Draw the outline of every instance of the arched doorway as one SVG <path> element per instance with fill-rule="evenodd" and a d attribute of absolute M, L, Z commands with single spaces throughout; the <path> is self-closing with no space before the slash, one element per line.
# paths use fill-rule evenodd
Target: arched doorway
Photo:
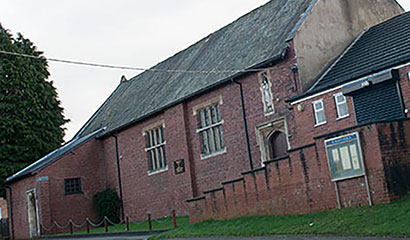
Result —
<path fill-rule="evenodd" d="M 286 134 L 280 131 L 274 131 L 268 138 L 267 144 L 268 142 L 269 155 L 269 159 L 274 159 L 280 157 L 285 156 L 289 153 L 287 152 L 288 148 L 287 138 Z"/>

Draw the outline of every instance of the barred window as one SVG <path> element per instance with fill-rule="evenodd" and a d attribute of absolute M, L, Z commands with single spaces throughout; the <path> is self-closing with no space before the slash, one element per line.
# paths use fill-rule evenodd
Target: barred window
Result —
<path fill-rule="evenodd" d="M 205 157 L 212 154 L 220 152 L 225 151 L 225 148 L 222 135 L 222 126 L 223 120 L 221 119 L 220 112 L 219 103 L 214 103 L 210 105 L 198 110 L 198 114 L 199 128 L 197 131 L 200 135 L 202 152 L 201 157 Z"/>
<path fill-rule="evenodd" d="M 149 172 L 151 173 L 167 169 L 166 159 L 165 154 L 165 147 L 166 141 L 165 143 L 163 132 L 163 127 L 162 125 L 146 131 L 145 133 L 147 146 L 145 150 L 146 151 L 148 156 Z"/>
<path fill-rule="evenodd" d="M 65 194 L 69 194 L 82 193 L 81 182 L 81 178 L 71 178 L 67 179 L 64 179 L 65 193 Z"/>

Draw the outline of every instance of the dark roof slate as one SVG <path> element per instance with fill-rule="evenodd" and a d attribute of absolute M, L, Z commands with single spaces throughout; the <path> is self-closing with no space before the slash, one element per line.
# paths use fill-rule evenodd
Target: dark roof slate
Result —
<path fill-rule="evenodd" d="M 300 20 L 304 18 L 310 7 L 316 0 L 273 0 L 241 17 L 232 23 L 213 33 L 191 46 L 153 67 L 157 69 L 202 70 L 248 69 L 281 56 L 286 52 L 288 39 Z M 125 82 L 121 83 L 113 93 L 80 131 L 77 135 L 83 136 L 97 129 L 107 126 L 106 133 L 117 130 L 162 110 L 217 85 L 222 84 L 238 74 L 230 73 L 215 73 L 205 74 L 152 72 L 146 71 Z"/>
<path fill-rule="evenodd" d="M 25 168 L 13 175 L 7 178 L 5 182 L 11 182 L 20 179 L 37 172 L 61 157 L 62 156 L 78 147 L 87 141 L 101 133 L 106 129 L 102 128 L 82 137 L 77 137 L 72 140 L 61 147 L 53 151 Z"/>
<path fill-rule="evenodd" d="M 293 101 L 333 87 L 339 86 L 350 81 L 361 78 L 410 61 L 410 12 L 406 12 L 369 28 L 362 33 L 345 51 L 335 62 L 316 82 L 307 92 L 289 100 Z"/>

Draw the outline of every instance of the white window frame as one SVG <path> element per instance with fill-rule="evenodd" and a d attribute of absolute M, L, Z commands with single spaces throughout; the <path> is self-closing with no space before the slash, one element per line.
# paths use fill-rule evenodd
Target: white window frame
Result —
<path fill-rule="evenodd" d="M 323 100 L 323 98 L 312 102 L 315 118 L 315 125 L 313 126 L 317 126 L 322 125 L 327 123 L 325 111 Z M 318 118 L 318 114 L 317 113 L 321 112 L 322 110 L 325 117 L 323 122 L 319 122 Z M 322 107 L 321 109 L 317 109 L 316 106 L 317 103 L 321 103 Z"/>
<path fill-rule="evenodd" d="M 146 145 L 145 152 L 147 153 L 148 163 L 148 175 L 150 175 L 166 171 L 168 170 L 168 165 L 167 165 L 165 148 L 166 142 L 164 136 L 164 131 L 165 127 L 163 123 L 159 124 L 156 124 L 145 129 L 143 134 L 146 138 Z M 155 131 L 159 128 L 160 139 L 156 136 Z M 154 152 L 156 159 L 153 161 L 151 153 Z M 154 161 L 160 166 L 154 167 Z M 153 145 L 150 144 L 149 141 L 153 141 Z M 158 159 L 160 155 L 162 159 Z M 147 138 L 152 138 L 151 140 Z"/>
<path fill-rule="evenodd" d="M 337 119 L 340 119 L 345 118 L 350 116 L 349 109 L 347 104 L 347 100 L 345 96 L 344 96 L 342 92 L 340 92 L 333 95 L 334 97 L 336 107 L 337 111 L 337 115 L 338 115 Z M 347 108 L 347 114 L 342 116 L 340 112 L 340 106 L 342 105 L 345 104 Z M 338 97 L 341 96 L 343 97 L 343 101 L 342 102 L 338 102 Z"/>
<path fill-rule="evenodd" d="M 224 122 L 221 115 L 220 110 L 220 102 L 218 101 L 216 102 L 211 102 L 207 105 L 199 109 L 196 109 L 196 114 L 194 114 L 198 116 L 198 129 L 195 131 L 200 135 L 201 147 L 201 159 L 209 158 L 226 152 L 226 147 L 223 140 L 223 133 L 222 126 Z M 201 116 L 205 116 L 201 114 L 205 109 L 209 115 L 210 113 L 210 107 L 214 106 L 215 117 L 218 122 L 212 123 L 211 116 L 208 116 L 210 124 L 206 126 L 203 126 Z M 204 147 L 206 144 L 207 153 L 204 152 Z M 209 130 L 209 135 L 202 135 Z M 205 137 L 208 143 L 204 143 Z M 217 119 L 219 115 L 219 120 Z"/>

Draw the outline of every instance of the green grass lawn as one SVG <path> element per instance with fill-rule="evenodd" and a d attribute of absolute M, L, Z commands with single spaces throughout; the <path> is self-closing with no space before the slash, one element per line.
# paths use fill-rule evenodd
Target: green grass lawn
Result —
<path fill-rule="evenodd" d="M 410 235 L 410 193 L 406 197 L 391 204 L 383 205 L 378 205 L 371 207 L 355 207 L 324 211 L 312 214 L 283 216 L 264 216 L 246 217 L 222 221 L 210 220 L 190 225 L 186 225 L 176 229 L 160 234 L 151 237 L 150 239 L 177 237 L 212 236 L 241 236 L 264 235 L 287 234 L 347 234 L 354 235 L 358 234 L 363 235 Z"/>

